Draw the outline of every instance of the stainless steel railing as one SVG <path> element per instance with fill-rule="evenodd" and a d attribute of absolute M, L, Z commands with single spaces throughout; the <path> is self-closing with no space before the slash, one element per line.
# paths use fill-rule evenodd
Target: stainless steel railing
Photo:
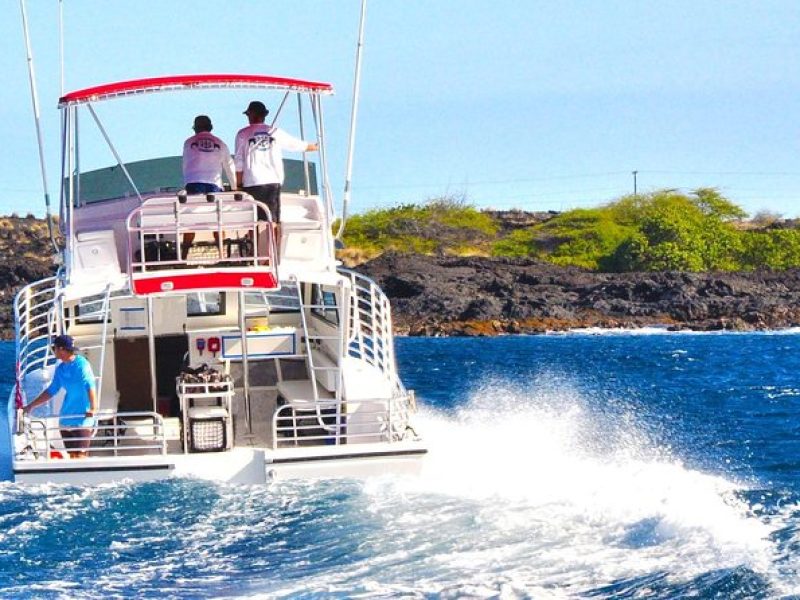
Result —
<path fill-rule="evenodd" d="M 27 439 L 15 456 L 16 460 L 29 460 L 46 461 L 63 458 L 67 450 L 64 446 L 61 431 L 85 429 L 90 433 L 85 437 L 72 437 L 71 440 L 77 442 L 89 440 L 90 444 L 86 450 L 88 457 L 129 456 L 148 454 L 167 454 L 167 436 L 163 418 L 158 413 L 145 411 L 107 413 L 98 416 L 94 425 L 90 427 L 62 427 L 59 422 L 60 418 L 81 417 L 85 415 L 50 415 L 43 417 L 26 417 L 23 421 L 23 434 Z"/>
<path fill-rule="evenodd" d="M 150 198 L 128 215 L 126 223 L 128 234 L 128 261 L 131 276 L 154 270 L 184 268 L 196 265 L 242 266 L 259 267 L 276 273 L 276 250 L 272 228 L 269 221 L 260 221 L 257 216 L 260 208 L 270 217 L 268 207 L 239 192 L 210 194 L 211 201 L 196 201 L 196 197 L 190 196 L 191 202 L 176 196 Z M 185 234 L 214 233 L 217 241 L 207 254 L 192 258 L 183 243 Z M 223 239 L 226 231 L 243 231 L 247 234 L 236 242 L 246 242 L 251 246 L 247 252 L 232 252 L 232 241 Z"/>
<path fill-rule="evenodd" d="M 30 372 L 56 363 L 50 348 L 50 340 L 58 326 L 57 302 L 59 285 L 59 277 L 49 277 L 25 286 L 16 295 L 13 306 L 14 310 L 16 337 L 16 357 L 18 365 L 18 377 L 23 378 Z"/>
<path fill-rule="evenodd" d="M 397 374 L 392 327 L 391 308 L 388 298 L 374 281 L 354 271 L 340 268 L 339 272 L 349 278 L 351 287 L 348 328 L 349 336 L 347 347 L 348 355 L 360 359 L 377 368 L 400 395 L 405 394 L 405 389 Z"/>
<path fill-rule="evenodd" d="M 273 447 L 333 445 L 361 443 L 396 442 L 405 438 L 410 417 L 415 407 L 413 391 L 403 395 L 396 395 L 389 398 L 374 398 L 343 402 L 332 399 L 320 399 L 316 401 L 290 401 L 277 409 L 273 416 L 272 428 L 273 434 Z"/>

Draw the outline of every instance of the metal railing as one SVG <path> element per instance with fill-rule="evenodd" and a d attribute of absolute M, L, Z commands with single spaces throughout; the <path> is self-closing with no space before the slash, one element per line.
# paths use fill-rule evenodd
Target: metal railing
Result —
<path fill-rule="evenodd" d="M 405 389 L 397 373 L 394 351 L 390 303 L 387 297 L 373 281 L 353 271 L 340 269 L 340 273 L 348 278 L 350 283 L 349 305 L 346 309 L 347 322 L 339 324 L 347 334 L 344 351 L 347 356 L 363 361 L 381 373 L 389 390 L 388 396 L 363 399 L 340 397 L 338 385 L 336 398 L 321 398 L 315 392 L 311 398 L 286 399 L 286 404 L 278 407 L 273 416 L 272 429 L 274 447 L 373 442 L 395 442 L 408 438 L 410 418 L 416 409 L 414 393 Z M 315 390 L 315 369 L 321 369 L 312 362 L 309 366 L 312 391 Z M 307 354 L 313 354 L 310 347 Z"/>
<path fill-rule="evenodd" d="M 197 196 L 180 196 L 158 197 L 149 199 L 129 214 L 126 223 L 128 234 L 128 261 L 131 277 L 150 271 L 214 265 L 229 267 L 260 267 L 276 273 L 276 251 L 269 210 L 263 203 L 254 200 L 239 191 L 206 195 L 209 201 L 197 201 Z M 190 257 L 189 246 L 183 243 L 184 235 L 199 233 L 214 233 L 216 240 L 208 252 L 200 256 Z M 225 240 L 224 235 L 231 231 L 245 231 L 245 236 Z M 267 214 L 268 221 L 261 221 L 258 217 L 259 208 Z M 261 233 L 267 243 L 259 243 Z M 235 244 L 237 252 L 232 252 Z"/>
<path fill-rule="evenodd" d="M 361 399 L 348 402 L 340 402 L 334 399 L 320 399 L 315 402 L 290 401 L 277 409 L 273 416 L 273 447 L 331 445 L 362 443 L 395 442 L 404 439 L 408 430 L 410 415 L 416 410 L 413 391 L 402 395 L 394 395 L 390 398 Z"/>
<path fill-rule="evenodd" d="M 403 395 L 407 393 L 397 373 L 390 304 L 389 299 L 375 282 L 357 272 L 340 268 L 339 272 L 349 278 L 351 286 L 348 329 L 349 333 L 347 351 L 349 356 L 363 360 L 380 371 L 398 394 Z"/>
<path fill-rule="evenodd" d="M 89 447 L 85 449 L 88 457 L 103 457 L 124 455 L 167 454 L 167 437 L 163 418 L 158 413 L 145 411 L 139 412 L 118 412 L 99 415 L 92 427 L 75 427 L 61 426 L 58 421 L 62 418 L 80 418 L 86 415 L 49 415 L 41 418 L 26 417 L 23 422 L 23 434 L 27 439 L 27 443 L 14 457 L 19 460 L 47 461 L 64 458 L 69 449 L 64 446 L 61 430 L 88 430 L 89 435 L 85 437 L 70 437 L 69 442 L 89 442 Z"/>
<path fill-rule="evenodd" d="M 14 308 L 16 339 L 16 358 L 19 366 L 18 378 L 22 379 L 30 372 L 55 364 L 56 360 L 51 351 L 50 344 L 52 337 L 58 330 L 58 295 L 60 288 L 60 278 L 56 276 L 47 278 L 30 284 L 21 289 L 16 296 L 13 304 Z"/>

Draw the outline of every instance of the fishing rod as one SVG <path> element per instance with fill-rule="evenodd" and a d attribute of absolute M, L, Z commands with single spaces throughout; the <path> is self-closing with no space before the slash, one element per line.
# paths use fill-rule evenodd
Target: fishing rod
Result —
<path fill-rule="evenodd" d="M 38 148 L 46 211 L 46 218 L 50 240 L 56 253 L 60 251 L 53 232 L 50 199 L 47 182 L 47 176 L 41 127 L 41 123 L 37 90 L 36 86 L 33 59 L 25 4 L 25 0 L 20 0 L 20 5 L 22 17 L 23 31 L 25 40 L 27 56 L 27 61 L 31 94 L 37 138 Z"/>
<path fill-rule="evenodd" d="M 336 240 L 341 240 L 345 227 L 347 216 L 347 211 L 350 200 L 351 192 L 352 166 L 353 161 L 356 126 L 359 96 L 363 45 L 367 0 L 362 0 L 359 25 L 359 30 L 356 54 L 355 72 L 353 88 L 353 99 L 351 107 L 351 115 L 346 166 L 346 172 L 345 183 L 342 206 L 342 214 L 339 227 L 336 236 Z"/>

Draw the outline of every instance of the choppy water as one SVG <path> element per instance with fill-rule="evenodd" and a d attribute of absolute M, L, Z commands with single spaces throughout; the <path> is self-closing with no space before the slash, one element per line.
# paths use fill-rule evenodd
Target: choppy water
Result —
<path fill-rule="evenodd" d="M 432 445 L 425 471 L 419 478 L 381 478 L 368 481 L 279 482 L 269 487 L 226 486 L 186 480 L 89 488 L 0 484 L 0 596 L 69 597 L 229 597 L 780 598 L 800 593 L 798 546 L 800 542 L 800 336 L 779 334 L 715 335 L 630 335 L 525 336 L 494 339 L 400 339 L 398 345 L 401 372 L 422 403 L 420 428 Z M 6 389 L 12 377 L 11 347 L 0 346 L 7 365 Z"/>

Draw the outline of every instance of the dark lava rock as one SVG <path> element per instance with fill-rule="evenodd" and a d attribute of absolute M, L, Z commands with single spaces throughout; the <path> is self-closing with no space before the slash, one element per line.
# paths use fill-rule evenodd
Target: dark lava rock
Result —
<path fill-rule="evenodd" d="M 722 273 L 596 273 L 528 259 L 469 257 L 434 257 L 418 255 L 387 253 L 357 268 L 380 284 L 391 300 L 398 330 L 413 335 L 486 335 L 491 333 L 518 333 L 591 326 L 599 327 L 664 325 L 674 330 L 745 330 L 783 328 L 800 324 L 800 270 Z"/>

